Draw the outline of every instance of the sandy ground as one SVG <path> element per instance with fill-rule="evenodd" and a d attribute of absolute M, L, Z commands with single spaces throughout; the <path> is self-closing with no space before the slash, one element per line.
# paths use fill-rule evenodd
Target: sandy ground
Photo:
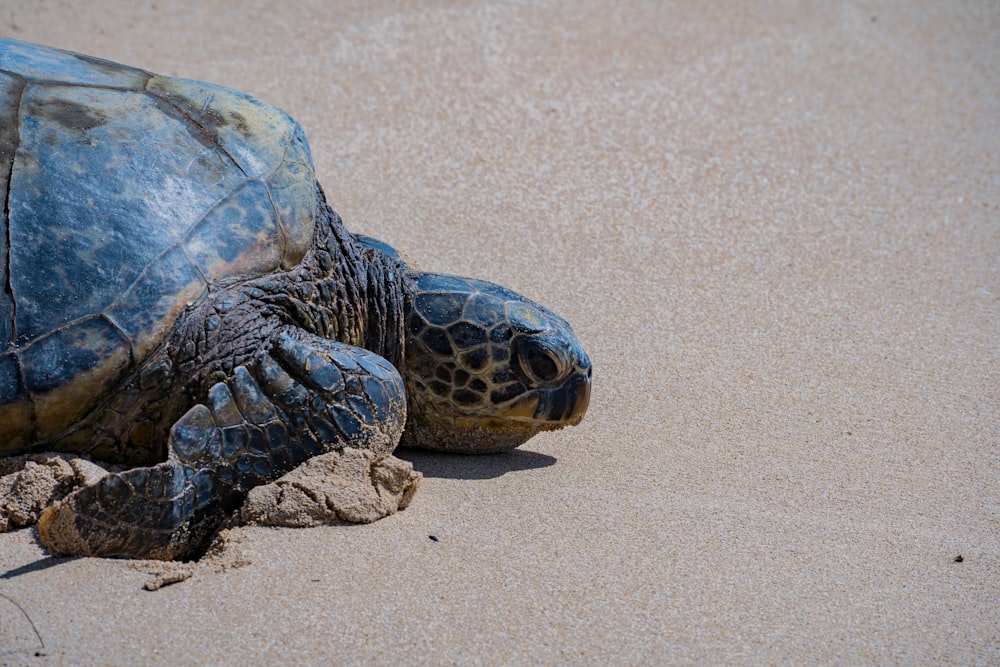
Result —
<path fill-rule="evenodd" d="M 26 530 L 0 536 L 0 662 L 15 664 L 383 663 L 388 664 L 998 664 L 1000 660 L 1000 345 L 1000 6 L 995 2 L 764 3 L 628 2 L 119 2 L 0 2 L 0 33 L 246 90 L 291 112 L 307 128 L 321 180 L 350 227 L 402 247 L 423 266 L 506 283 L 560 312 L 573 323 L 596 365 L 590 415 L 576 428 L 538 437 L 513 453 L 475 458 L 402 452 L 426 478 L 409 509 L 372 525 L 302 529 L 239 529 L 232 538 L 241 568 L 204 568 L 188 580 L 149 593 L 143 568 L 123 561 L 49 558 Z"/>

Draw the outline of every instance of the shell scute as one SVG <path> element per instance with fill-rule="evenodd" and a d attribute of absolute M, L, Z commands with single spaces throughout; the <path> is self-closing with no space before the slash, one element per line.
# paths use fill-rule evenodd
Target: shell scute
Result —
<path fill-rule="evenodd" d="M 316 192 L 312 170 L 308 165 L 293 161 L 286 161 L 283 168 L 275 171 L 267 181 L 267 185 L 271 200 L 277 214 L 284 241 L 284 251 L 281 263 L 283 268 L 287 269 L 297 265 L 303 258 L 311 243 L 315 224 Z M 305 215 L 305 211 L 310 211 L 309 216 Z"/>
<path fill-rule="evenodd" d="M 104 317 L 94 317 L 60 329 L 38 340 L 20 351 L 20 360 L 25 387 L 33 395 L 37 416 L 37 437 L 51 437 L 90 410 L 129 365 L 131 354 L 129 340 Z"/>
<path fill-rule="evenodd" d="M 48 392 L 58 388 L 82 372 L 98 366 L 106 359 L 121 353 L 128 355 L 129 340 L 104 317 L 94 317 L 58 330 L 26 347 L 19 352 L 26 388 L 36 394 Z"/>
<path fill-rule="evenodd" d="M 206 288 L 205 280 L 181 248 L 173 248 L 154 261 L 133 284 L 115 305 L 107 311 L 107 316 L 132 339 L 136 357 L 144 357 L 163 337 L 187 303 L 195 301 Z"/>
<path fill-rule="evenodd" d="M 219 143 L 247 175 L 253 178 L 264 178 L 283 162 L 286 149 L 296 124 L 287 114 L 246 94 L 211 84 L 164 76 L 154 76 L 146 86 L 147 90 L 173 104 L 211 135 L 217 137 Z"/>
<path fill-rule="evenodd" d="M 114 302 L 151 261 L 182 240 L 187 232 L 217 201 L 244 181 L 242 173 L 218 160 L 197 160 L 205 154 L 204 142 L 187 124 L 160 112 L 158 100 L 138 92 L 63 86 L 29 86 L 24 92 L 19 142 L 12 172 L 9 201 L 11 285 L 17 305 L 17 332 L 21 341 L 30 341 L 66 323 L 104 310 Z M 85 126 L 70 124 L 46 111 L 68 103 L 88 108 L 92 117 L 103 120 Z M 188 169 L 195 164 L 199 175 L 207 178 L 192 178 Z"/>
<path fill-rule="evenodd" d="M 11 40 L 1 40 L 0 45 L 0 70 L 15 72 L 31 80 L 138 90 L 143 87 L 150 76 L 148 72 L 101 59 L 43 46 Z"/>
<path fill-rule="evenodd" d="M 246 182 L 220 202 L 201 220 L 185 242 L 184 247 L 205 275 L 212 280 L 232 275 L 259 275 L 275 269 L 280 264 L 282 257 L 282 245 L 277 217 L 264 184 L 259 181 L 252 180 Z"/>
<path fill-rule="evenodd" d="M 302 259 L 311 241 L 315 225 L 316 197 L 311 154 L 302 128 L 284 111 L 261 102 L 246 94 L 211 84 L 176 78 L 156 76 L 149 81 L 147 90 L 174 105 L 217 141 L 219 148 L 249 177 L 265 181 L 271 194 L 285 245 L 281 265 L 289 269 Z"/>

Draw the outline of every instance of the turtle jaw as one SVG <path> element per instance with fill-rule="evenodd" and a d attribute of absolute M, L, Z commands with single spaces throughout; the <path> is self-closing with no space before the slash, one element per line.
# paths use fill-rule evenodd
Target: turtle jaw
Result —
<path fill-rule="evenodd" d="M 420 400 L 417 396 L 427 398 L 426 390 L 416 390 L 409 382 L 410 410 L 400 446 L 470 454 L 485 454 L 509 451 L 523 444 L 536 434 L 579 424 L 588 408 L 591 390 L 591 370 L 588 362 L 558 386 L 533 389 L 502 405 L 496 406 L 490 414 L 470 414 L 443 400 Z"/>
<path fill-rule="evenodd" d="M 557 430 L 571 424 L 564 422 L 540 421 L 498 416 L 482 417 L 458 414 L 448 415 L 438 405 L 433 416 L 410 412 L 400 445 L 404 447 L 413 447 L 444 452 L 468 454 L 490 454 L 510 451 L 522 445 L 539 432 Z"/>
<path fill-rule="evenodd" d="M 559 385 L 554 387 L 537 389 L 520 397 L 501 410 L 498 415 L 501 421 L 506 421 L 537 425 L 543 430 L 550 430 L 567 426 L 574 426 L 581 422 L 589 404 L 591 389 L 591 369 L 588 360 L 585 365 L 577 367 L 572 375 Z"/>

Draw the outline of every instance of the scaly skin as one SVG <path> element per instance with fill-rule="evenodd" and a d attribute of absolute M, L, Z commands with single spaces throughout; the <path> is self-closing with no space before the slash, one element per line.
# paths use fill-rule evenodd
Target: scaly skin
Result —
<path fill-rule="evenodd" d="M 383 358 L 368 351 L 303 332 L 300 328 L 287 326 L 274 331 L 271 350 L 250 367 L 238 366 L 229 380 L 212 385 L 205 403 L 195 405 L 171 428 L 166 462 L 110 474 L 94 484 L 81 488 L 43 513 L 38 524 L 43 542 L 56 554 L 144 557 L 167 559 L 197 557 L 227 514 L 241 505 L 249 489 L 275 479 L 315 455 L 347 446 L 371 450 L 378 458 L 390 454 L 398 440 L 405 420 L 405 395 L 401 377 Z"/>

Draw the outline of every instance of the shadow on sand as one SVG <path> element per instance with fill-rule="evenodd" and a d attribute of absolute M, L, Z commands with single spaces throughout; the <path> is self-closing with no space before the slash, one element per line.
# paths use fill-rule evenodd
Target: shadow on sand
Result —
<path fill-rule="evenodd" d="M 427 477 L 458 479 L 487 479 L 499 477 L 510 472 L 548 467 L 556 463 L 557 459 L 551 456 L 520 449 L 494 454 L 474 455 L 452 454 L 405 448 L 395 450 L 394 455 L 401 459 L 411 462 L 415 469 Z"/>

